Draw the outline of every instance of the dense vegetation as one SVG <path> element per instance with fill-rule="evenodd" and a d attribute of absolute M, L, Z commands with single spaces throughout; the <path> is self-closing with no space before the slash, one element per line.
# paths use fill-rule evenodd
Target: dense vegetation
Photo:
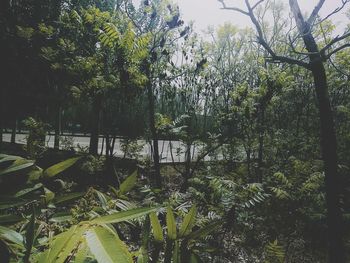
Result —
<path fill-rule="evenodd" d="M 270 0 L 253 1 L 245 0 L 245 9 L 240 9 L 221 0 L 219 4 L 232 11 L 233 18 L 239 13 L 250 17 L 252 28 L 239 29 L 232 24 L 225 24 L 200 36 L 181 19 L 179 8 L 168 0 L 147 0 L 136 3 L 130 0 L 3 0 L 0 5 L 0 32 L 2 73 L 0 95 L 0 262 L 97 262 L 101 263 L 118 262 L 322 262 L 341 263 L 350 261 L 350 55 L 349 50 L 350 26 L 336 27 L 331 21 L 332 16 L 346 10 L 348 0 L 342 0 L 339 7 L 322 19 L 318 14 L 325 0 L 320 0 L 308 17 L 300 9 L 297 0 L 289 0 L 289 4 Z M 76 147 L 72 139 L 74 134 L 90 136 L 90 147 Z M 172 162 L 162 163 L 162 146 L 159 140 L 168 140 Z M 26 131 L 26 145 L 16 144 L 17 131 Z M 45 135 L 54 133 L 54 148 L 48 148 Z M 150 156 L 142 155 L 143 142 L 149 144 L 152 150 Z M 11 133 L 11 142 L 3 141 L 3 131 Z M 117 146 L 124 152 L 123 156 L 115 156 Z M 183 156 L 181 163 L 174 155 Z M 102 150 L 98 145 L 103 138 Z"/>

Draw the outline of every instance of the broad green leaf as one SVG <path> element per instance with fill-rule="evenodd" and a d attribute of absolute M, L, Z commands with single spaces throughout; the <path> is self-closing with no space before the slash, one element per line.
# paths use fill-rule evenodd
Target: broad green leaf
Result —
<path fill-rule="evenodd" d="M 80 244 L 78 248 L 77 252 L 74 259 L 74 263 L 84 263 L 87 256 L 89 252 L 89 250 L 85 238 Z"/>
<path fill-rule="evenodd" d="M 97 226 L 87 231 L 86 236 L 86 240 L 89 248 L 91 252 L 94 256 L 98 262 L 109 263 L 133 263 L 132 257 L 127 247 L 119 238 L 117 234 L 106 227 L 102 226 Z"/>
<path fill-rule="evenodd" d="M 19 156 L 5 155 L 2 159 L 0 156 L 0 164 L 6 162 L 11 162 L 19 159 L 23 159 L 23 158 Z"/>
<path fill-rule="evenodd" d="M 222 220 L 218 220 L 210 223 L 202 228 L 191 233 L 185 238 L 188 240 L 197 240 L 206 236 L 217 229 L 222 225 L 224 221 Z"/>
<path fill-rule="evenodd" d="M 23 243 L 24 241 L 23 236 L 19 233 L 9 228 L 2 226 L 0 226 L 0 239 L 8 241 L 17 245 L 21 247 L 23 247 L 24 243 Z"/>
<path fill-rule="evenodd" d="M 193 253 L 191 253 L 190 260 L 189 262 L 192 263 L 202 263 L 202 261 L 199 257 L 199 256 Z"/>
<path fill-rule="evenodd" d="M 74 157 L 61 162 L 54 165 L 48 168 L 44 171 L 44 176 L 47 177 L 53 177 L 69 168 L 74 165 L 77 161 L 81 159 L 83 157 L 79 156 L 81 157 Z"/>
<path fill-rule="evenodd" d="M 127 193 L 136 185 L 137 177 L 137 170 L 134 172 L 124 180 L 121 184 L 119 188 L 118 195 L 119 196 L 121 196 Z"/>
<path fill-rule="evenodd" d="M 25 246 L 26 250 L 25 253 L 24 260 L 26 263 L 29 259 L 33 246 L 35 239 L 35 211 L 33 206 L 33 211 L 30 219 L 28 223 L 26 228 L 25 241 Z"/>
<path fill-rule="evenodd" d="M 102 208 L 106 210 L 108 205 L 108 201 L 107 200 L 106 195 L 101 192 L 97 190 L 95 190 L 95 194 L 96 193 L 99 200 L 101 204 Z"/>
<path fill-rule="evenodd" d="M 176 230 L 176 223 L 174 215 L 172 210 L 171 207 L 167 207 L 166 221 L 167 227 L 167 233 L 169 238 L 173 240 L 175 240 L 177 235 Z"/>
<path fill-rule="evenodd" d="M 24 205 L 31 201 L 28 200 L 25 200 L 20 198 L 8 196 L 0 196 L 0 210 L 16 207 Z"/>
<path fill-rule="evenodd" d="M 16 223 L 24 220 L 24 218 L 20 216 L 12 214 L 6 214 L 4 215 L 0 215 L 0 224 L 7 224 Z"/>
<path fill-rule="evenodd" d="M 112 215 L 103 216 L 92 220 L 91 223 L 94 224 L 103 224 L 116 223 L 142 217 L 152 212 L 154 212 L 158 210 L 158 208 L 137 208 L 131 210 L 123 211 L 111 214 Z"/>
<path fill-rule="evenodd" d="M 149 214 L 150 220 L 152 226 L 154 239 L 159 242 L 162 242 L 163 240 L 163 233 L 161 225 L 155 212 L 153 212 Z"/>
<path fill-rule="evenodd" d="M 195 222 L 195 218 L 196 216 L 197 210 L 195 205 L 193 205 L 187 215 L 185 216 L 182 224 L 179 231 L 179 236 L 181 237 L 186 235 L 191 232 L 191 231 L 193 227 Z"/>
<path fill-rule="evenodd" d="M 57 205 L 58 204 L 64 203 L 70 201 L 77 199 L 85 195 L 85 193 L 83 192 L 73 192 L 75 193 L 70 193 L 55 197 L 53 200 L 53 203 Z"/>
<path fill-rule="evenodd" d="M 34 187 L 24 189 L 20 191 L 15 194 L 15 197 L 20 197 L 32 192 L 37 190 L 43 187 L 43 184 L 39 183 L 33 186 Z"/>
<path fill-rule="evenodd" d="M 55 196 L 55 193 L 54 193 L 50 190 L 48 188 L 44 188 L 45 201 L 47 205 L 49 203 L 54 199 Z"/>
<path fill-rule="evenodd" d="M 175 241 L 173 254 L 172 259 L 173 259 L 173 263 L 181 263 L 180 252 L 179 241 Z"/>
<path fill-rule="evenodd" d="M 22 171 L 22 172 L 31 167 L 34 165 L 34 162 L 23 159 L 18 159 L 12 164 L 8 167 L 7 168 L 0 171 L 0 176 L 9 174 L 17 172 Z"/>
<path fill-rule="evenodd" d="M 35 166 L 34 166 L 31 171 L 28 172 L 28 177 L 29 175 L 28 182 L 36 181 L 40 179 L 42 177 L 43 173 L 43 169 L 39 167 Z"/>
<path fill-rule="evenodd" d="M 58 212 L 60 213 L 56 213 L 48 220 L 51 222 L 61 223 L 66 221 L 70 221 L 72 218 L 72 214 L 71 216 L 70 212 Z"/>
<path fill-rule="evenodd" d="M 58 256 L 68 242 L 75 234 L 79 226 L 75 225 L 69 229 L 69 230 L 58 235 L 54 237 L 52 242 L 50 242 L 48 251 L 43 252 L 39 259 L 38 263 L 55 263 Z"/>
<path fill-rule="evenodd" d="M 138 252 L 137 261 L 137 263 L 147 263 L 148 261 L 148 257 L 147 250 L 143 247 L 141 247 Z"/>
<path fill-rule="evenodd" d="M 67 257 L 71 254 L 73 250 L 75 250 L 80 243 L 83 239 L 83 236 L 84 234 L 87 230 L 89 226 L 87 225 L 80 225 L 76 230 L 74 234 L 70 238 L 63 247 L 62 249 L 58 255 L 57 259 L 53 262 L 58 263 L 62 263 L 66 262 Z"/>
<path fill-rule="evenodd" d="M 148 263 L 149 259 L 148 252 L 149 243 L 150 235 L 150 219 L 148 218 L 146 218 L 144 224 L 142 228 L 142 232 L 141 236 L 142 236 L 141 246 L 138 252 L 137 259 L 137 263 Z"/>

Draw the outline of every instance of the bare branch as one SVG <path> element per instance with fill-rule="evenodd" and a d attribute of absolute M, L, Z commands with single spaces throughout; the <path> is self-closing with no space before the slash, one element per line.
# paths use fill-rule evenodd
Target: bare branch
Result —
<path fill-rule="evenodd" d="M 236 11 L 245 15 L 249 16 L 249 13 L 239 8 L 234 7 L 230 7 L 226 6 L 226 2 L 225 4 L 224 0 L 218 0 L 221 4 L 222 2 L 223 8 L 221 9 L 228 10 Z"/>
<path fill-rule="evenodd" d="M 258 5 L 259 5 L 265 1 L 266 0 L 261 0 L 257 2 L 252 8 L 253 11 Z"/>
<path fill-rule="evenodd" d="M 289 46 L 291 47 L 292 52 L 297 54 L 306 56 L 315 55 L 319 54 L 319 52 L 305 52 L 297 51 L 294 46 L 294 44 L 295 40 L 292 40 L 290 35 L 288 35 L 289 42 Z"/>
<path fill-rule="evenodd" d="M 349 37 L 350 37 L 350 32 L 346 32 L 348 33 L 345 33 L 341 36 L 337 36 L 330 41 L 325 47 L 321 49 L 320 53 L 323 55 L 324 55 L 326 51 L 332 47 L 332 45 L 333 45 Z"/>
<path fill-rule="evenodd" d="M 341 11 L 350 1 L 350 0 L 342 0 L 342 5 L 338 7 L 335 9 L 324 18 L 319 22 L 321 23 L 323 22 L 335 14 Z"/>
<path fill-rule="evenodd" d="M 234 7 L 229 10 L 231 10 L 239 12 L 249 16 L 251 20 L 255 27 L 258 34 L 257 39 L 258 37 L 258 43 L 269 53 L 270 57 L 271 60 L 278 63 L 283 62 L 293 65 L 298 65 L 303 67 L 309 69 L 309 64 L 304 62 L 301 60 L 294 59 L 289 57 L 281 56 L 277 55 L 272 49 L 270 45 L 267 42 L 264 37 L 264 34 L 260 24 L 255 15 L 253 9 L 258 5 L 256 4 L 260 4 L 264 1 L 259 1 L 252 7 L 249 2 L 249 0 L 245 0 L 246 8 L 247 6 L 248 11 L 245 11 L 240 9 L 234 8 Z M 223 4 L 223 9 L 228 9 L 228 8 L 225 4 L 224 0 L 217 0 Z"/>
<path fill-rule="evenodd" d="M 347 73 L 337 66 L 335 64 L 330 57 L 329 60 L 328 60 L 332 66 L 333 66 L 335 70 L 345 76 L 350 80 L 350 74 L 348 73 Z"/>
<path fill-rule="evenodd" d="M 329 53 L 325 56 L 325 59 L 328 59 L 333 55 L 338 52 L 346 48 L 349 48 L 350 47 L 350 43 L 345 43 L 347 44 L 342 45 L 337 48 L 336 48 Z"/>
<path fill-rule="evenodd" d="M 316 5 L 307 21 L 309 25 L 312 25 L 314 22 L 317 16 L 325 1 L 326 0 L 319 0 L 319 3 Z"/>

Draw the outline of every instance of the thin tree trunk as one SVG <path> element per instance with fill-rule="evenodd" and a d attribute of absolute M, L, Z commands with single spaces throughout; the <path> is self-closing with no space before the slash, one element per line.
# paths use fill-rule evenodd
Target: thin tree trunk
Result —
<path fill-rule="evenodd" d="M 148 98 L 149 104 L 149 121 L 151 134 L 153 142 L 153 151 L 154 171 L 154 178 L 153 183 L 155 187 L 160 188 L 161 186 L 160 162 L 159 157 L 158 134 L 155 125 L 155 100 L 151 83 L 149 83 L 147 89 Z"/>
<path fill-rule="evenodd" d="M 105 136 L 106 145 L 105 154 L 107 156 L 109 156 L 110 150 L 110 138 L 108 133 L 106 133 Z"/>
<path fill-rule="evenodd" d="M 185 165 L 184 178 L 184 182 L 181 187 L 183 191 L 187 189 L 188 187 L 188 180 L 190 179 L 191 175 L 191 159 L 192 161 L 191 154 L 191 142 L 189 142 L 186 144 L 185 161 Z"/>
<path fill-rule="evenodd" d="M 345 263 L 345 250 L 343 238 L 343 222 L 340 205 L 340 199 L 341 187 L 339 175 L 337 171 L 337 141 L 333 114 L 330 102 L 329 95 L 326 72 L 318 46 L 314 38 L 309 24 L 304 20 L 297 0 L 289 0 L 289 4 L 293 13 L 298 29 L 303 39 L 306 48 L 309 53 L 310 67 L 313 75 L 315 88 L 317 97 L 320 122 L 320 141 L 322 157 L 324 162 L 327 212 L 328 234 L 329 252 L 328 259 L 330 263 Z"/>
<path fill-rule="evenodd" d="M 3 144 L 3 133 L 4 119 L 3 119 L 4 117 L 3 110 L 4 112 L 3 107 L 3 101 L 2 103 L 3 93 L 1 89 L 0 94 L 0 150 L 2 150 Z"/>
<path fill-rule="evenodd" d="M 92 106 L 92 122 L 91 133 L 89 149 L 89 153 L 95 155 L 99 154 L 98 153 L 98 149 L 100 124 L 101 106 L 101 102 L 102 104 L 101 98 L 98 97 L 94 99 Z"/>
<path fill-rule="evenodd" d="M 254 181 L 253 177 L 252 179 L 251 170 L 251 149 L 249 145 L 246 151 L 246 159 L 247 169 L 248 177 L 249 181 L 253 183 Z"/>
<path fill-rule="evenodd" d="M 265 109 L 261 109 L 259 123 L 260 121 L 259 128 L 259 138 L 258 157 L 258 162 L 257 181 L 258 183 L 262 183 L 263 177 L 263 160 L 264 142 L 265 126 L 264 121 L 265 123 Z"/>
<path fill-rule="evenodd" d="M 16 117 L 13 122 L 13 124 L 11 134 L 11 143 L 13 143 L 13 145 L 16 141 L 17 124 L 17 117 Z"/>
<path fill-rule="evenodd" d="M 3 120 L 0 112 L 0 150 L 2 150 L 3 142 Z"/>
<path fill-rule="evenodd" d="M 320 123 L 320 141 L 322 153 L 322 157 L 324 162 L 327 209 L 328 230 L 329 242 L 329 262 L 337 262 L 341 263 L 345 262 L 345 256 L 343 240 L 343 223 L 340 205 L 340 197 L 341 187 L 339 175 L 337 171 L 337 144 L 334 120 L 329 98 L 326 74 L 324 66 L 322 63 L 315 63 L 312 68 L 318 104 Z"/>
<path fill-rule="evenodd" d="M 62 110 L 61 105 L 58 105 L 56 110 L 55 127 L 54 145 L 54 149 L 59 149 L 59 141 L 61 133 L 62 127 L 61 129 L 62 119 Z"/>

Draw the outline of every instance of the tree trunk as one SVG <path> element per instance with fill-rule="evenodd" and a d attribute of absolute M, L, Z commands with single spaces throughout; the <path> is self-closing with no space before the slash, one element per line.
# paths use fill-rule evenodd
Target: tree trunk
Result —
<path fill-rule="evenodd" d="M 58 105 L 56 109 L 55 127 L 54 145 L 54 149 L 58 150 L 59 148 L 59 143 L 61 132 L 62 114 L 62 110 L 61 105 Z"/>
<path fill-rule="evenodd" d="M 340 198 L 341 186 L 337 169 L 337 144 L 334 120 L 329 98 L 327 80 L 324 66 L 321 62 L 313 64 L 312 68 L 318 104 L 320 123 L 320 140 L 323 162 L 324 160 L 327 209 L 328 232 L 329 242 L 329 262 L 334 262 L 341 263 L 345 262 L 345 256 L 343 240 L 343 225 L 340 204 Z"/>
<path fill-rule="evenodd" d="M 99 154 L 98 153 L 98 146 L 99 140 L 100 120 L 102 101 L 100 97 L 98 97 L 94 99 L 92 106 L 92 122 L 91 133 L 89 149 L 89 153 L 95 155 Z"/>
<path fill-rule="evenodd" d="M 161 186 L 160 162 L 159 157 L 158 134 L 155 125 L 155 100 L 152 87 L 150 81 L 147 87 L 147 91 L 149 104 L 149 122 L 151 134 L 153 142 L 153 151 L 154 171 L 154 178 L 153 183 L 155 187 L 160 188 Z"/>
<path fill-rule="evenodd" d="M 2 150 L 3 144 L 3 131 L 4 121 L 3 104 L 2 100 L 3 96 L 3 93 L 1 89 L 0 94 L 0 151 Z"/>
<path fill-rule="evenodd" d="M 190 179 L 191 175 L 191 163 L 192 159 L 191 154 L 191 147 L 192 143 L 191 142 L 187 142 L 186 144 L 185 161 L 185 162 L 184 181 L 182 185 L 181 190 L 184 191 L 188 188 L 188 180 Z"/>
<path fill-rule="evenodd" d="M 13 124 L 11 134 L 11 143 L 13 143 L 13 145 L 16 141 L 17 124 L 17 118 L 15 118 L 13 122 Z"/>
<path fill-rule="evenodd" d="M 0 112 L 0 150 L 2 150 L 3 142 L 3 120 Z"/>
<path fill-rule="evenodd" d="M 251 148 L 249 144 L 248 147 L 246 150 L 246 162 L 247 168 L 248 178 L 249 182 L 253 183 L 256 181 L 252 178 L 251 171 Z"/>
<path fill-rule="evenodd" d="M 264 121 L 265 123 L 265 110 L 263 107 L 260 111 L 259 115 L 259 138 L 258 157 L 257 183 L 262 183 L 263 177 L 263 160 L 264 142 L 265 126 Z"/>
<path fill-rule="evenodd" d="M 306 49 L 310 53 L 309 57 L 310 61 L 310 69 L 313 75 L 315 89 L 317 97 L 320 122 L 320 141 L 322 158 L 324 162 L 327 212 L 328 234 L 329 252 L 328 259 L 330 263 L 345 263 L 345 254 L 343 238 L 343 223 L 340 205 L 340 200 L 341 186 L 337 169 L 337 144 L 334 120 L 330 102 L 329 95 L 326 72 L 318 46 L 312 34 L 310 25 L 304 20 L 297 0 L 288 0 L 292 11 L 299 31 L 302 36 Z"/>

